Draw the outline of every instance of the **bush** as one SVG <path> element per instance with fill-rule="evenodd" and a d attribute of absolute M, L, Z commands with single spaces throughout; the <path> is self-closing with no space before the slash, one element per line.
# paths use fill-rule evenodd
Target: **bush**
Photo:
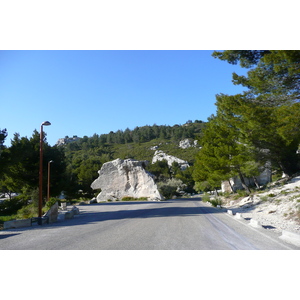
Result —
<path fill-rule="evenodd" d="M 56 202 L 58 202 L 58 205 L 62 204 L 61 203 L 60 199 L 52 197 L 51 197 L 48 202 L 46 202 L 45 208 L 47 212 Z"/>
<path fill-rule="evenodd" d="M 22 196 L 18 196 L 8 200 L 6 200 L 1 203 L 0 204 L 0 214 L 3 215 L 9 215 L 16 214 L 19 209 L 20 209 L 27 204 L 28 200 L 23 198 Z"/>
<path fill-rule="evenodd" d="M 210 200 L 210 204 L 211 203 L 213 207 L 217 207 L 218 205 L 221 206 L 222 204 L 222 200 L 217 198 L 218 199 L 214 199 Z"/>
<path fill-rule="evenodd" d="M 203 202 L 210 202 L 210 197 L 206 192 L 201 198 Z"/>
<path fill-rule="evenodd" d="M 38 207 L 35 203 L 31 203 L 31 204 L 25 206 L 18 210 L 17 214 L 16 219 L 26 219 L 34 217 L 37 217 L 38 213 Z"/>
<path fill-rule="evenodd" d="M 222 200 L 217 198 L 218 199 L 210 199 L 210 197 L 206 192 L 201 198 L 203 202 L 207 202 L 211 203 L 213 207 L 217 207 L 219 204 L 221 207 L 222 203 Z"/>
<path fill-rule="evenodd" d="M 179 195 L 178 192 L 180 190 L 184 188 L 185 186 L 182 181 L 182 180 L 176 178 L 172 178 L 165 181 L 158 182 L 157 184 L 159 192 L 167 199 L 173 198 L 172 197 L 172 196 Z"/>

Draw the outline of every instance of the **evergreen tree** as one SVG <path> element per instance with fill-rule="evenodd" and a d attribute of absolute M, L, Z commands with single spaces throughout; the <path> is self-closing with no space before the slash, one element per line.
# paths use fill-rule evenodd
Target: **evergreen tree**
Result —
<path fill-rule="evenodd" d="M 39 175 L 39 158 L 40 134 L 35 130 L 31 138 L 24 137 L 20 138 L 20 135 L 16 133 L 11 142 L 11 146 L 4 151 L 3 154 L 4 169 L 2 179 L 2 184 L 7 190 L 20 193 L 25 189 L 30 191 L 34 190 L 38 187 Z M 62 189 L 64 182 L 65 166 L 65 159 L 64 152 L 60 149 L 56 147 L 50 147 L 47 142 L 44 136 L 44 148 L 43 155 L 44 153 L 43 166 L 43 175 L 44 183 L 43 181 L 44 194 L 46 193 L 47 183 L 47 173 L 48 161 L 52 160 L 55 162 L 52 167 L 51 181 L 52 193 L 58 195 Z"/>
<path fill-rule="evenodd" d="M 248 71 L 247 76 L 239 76 L 233 73 L 233 83 L 245 86 L 248 90 L 243 93 L 232 96 L 222 94 L 217 96 L 217 102 L 218 112 L 226 122 L 237 128 L 240 141 L 255 149 L 257 158 L 260 162 L 270 160 L 274 166 L 278 167 L 286 174 L 291 175 L 299 170 L 299 160 L 296 152 L 300 141 L 300 134 L 299 130 L 300 120 L 300 106 L 298 102 L 300 92 L 299 78 L 300 80 L 300 51 L 262 51 L 256 50 L 254 51 L 234 51 L 214 52 L 214 56 L 235 64 L 239 62 L 242 67 L 247 67 L 256 66 Z"/>
<path fill-rule="evenodd" d="M 239 129 L 226 121 L 220 113 L 218 116 L 212 116 L 208 122 L 201 140 L 202 148 L 197 155 L 194 170 L 193 177 L 196 182 L 207 182 L 212 188 L 217 189 L 222 181 L 238 175 L 244 188 L 250 193 L 250 189 L 246 182 L 245 178 L 248 174 L 252 176 L 257 175 L 259 164 L 256 165 L 257 169 L 252 168 L 250 173 L 249 163 L 251 162 L 254 168 L 255 153 L 249 145 L 243 143 L 243 141 L 240 137 Z"/>
<path fill-rule="evenodd" d="M 5 140 L 7 136 L 7 129 L 6 129 L 1 130 L 0 128 L 0 156 L 1 154 L 1 150 L 3 146 Z"/>

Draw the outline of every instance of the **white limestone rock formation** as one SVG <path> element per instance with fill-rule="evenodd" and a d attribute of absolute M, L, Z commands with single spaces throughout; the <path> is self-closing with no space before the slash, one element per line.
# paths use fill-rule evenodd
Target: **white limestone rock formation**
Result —
<path fill-rule="evenodd" d="M 230 183 L 228 180 L 221 183 L 221 188 L 222 192 L 232 192 L 232 188 L 234 192 L 238 190 L 242 190 L 243 188 L 241 181 L 239 177 L 234 177 L 229 179 Z M 256 175 L 256 180 L 257 184 L 261 186 L 271 182 L 272 178 L 272 173 L 269 164 L 267 164 L 267 166 L 257 177 Z M 253 178 L 244 178 L 245 181 L 248 186 L 255 186 L 255 183 Z"/>
<path fill-rule="evenodd" d="M 182 140 L 179 142 L 179 148 L 186 149 L 192 147 L 197 147 L 198 145 L 198 141 L 196 140 L 193 141 L 192 139 L 187 139 L 189 138 Z"/>
<path fill-rule="evenodd" d="M 179 143 L 179 147 L 183 149 L 186 149 L 192 147 L 192 143 L 191 143 L 190 139 L 183 139 L 185 140 L 181 140 Z"/>
<path fill-rule="evenodd" d="M 163 200 L 163 196 L 159 192 L 151 174 L 145 170 L 143 166 L 144 162 L 131 159 L 121 160 L 123 159 L 116 159 L 116 160 L 104 163 L 102 167 L 98 172 L 99 176 L 91 185 L 91 189 L 101 189 L 101 191 L 97 197 L 97 202 L 121 199 L 124 197 L 132 197 L 136 198 L 147 197 L 148 200 L 157 200 L 155 201 Z"/>
<path fill-rule="evenodd" d="M 74 136 L 71 138 L 67 137 L 58 139 L 58 141 L 56 143 L 57 146 L 61 146 L 74 142 L 78 141 L 80 138 L 76 136 Z"/>
<path fill-rule="evenodd" d="M 174 156 L 168 155 L 162 151 L 161 150 L 157 150 L 156 152 L 155 150 L 154 156 L 152 160 L 152 164 L 153 164 L 158 161 L 166 160 L 168 164 L 169 167 L 171 167 L 173 163 L 173 162 L 177 162 L 180 166 L 181 170 L 184 170 L 188 168 L 189 166 L 188 162 L 178 158 Z"/>

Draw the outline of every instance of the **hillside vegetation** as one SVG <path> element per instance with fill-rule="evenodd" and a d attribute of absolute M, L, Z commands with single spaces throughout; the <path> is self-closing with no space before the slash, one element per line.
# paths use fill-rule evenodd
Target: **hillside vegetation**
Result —
<path fill-rule="evenodd" d="M 67 164 L 67 171 L 72 181 L 70 185 L 74 190 L 67 190 L 70 194 L 75 193 L 77 189 L 81 189 L 87 192 L 91 192 L 90 187 L 91 182 L 98 176 L 97 172 L 105 162 L 113 160 L 118 158 L 123 159 L 131 158 L 137 160 L 145 160 L 151 162 L 156 149 L 161 150 L 168 154 L 182 159 L 188 161 L 191 166 L 194 164 L 196 154 L 199 150 L 199 147 L 192 147 L 185 149 L 179 148 L 179 142 L 184 139 L 188 138 L 194 140 L 200 139 L 205 123 L 201 121 L 190 122 L 189 120 L 185 125 L 161 126 L 156 125 L 150 126 L 137 127 L 133 130 L 126 129 L 125 131 L 110 132 L 109 134 L 99 135 L 95 134 L 91 137 L 84 137 L 74 142 L 61 146 L 64 150 Z M 173 172 L 163 163 L 156 163 L 154 166 L 148 165 L 148 170 L 157 174 L 160 179 L 169 179 L 175 176 L 175 165 Z M 189 173 L 188 178 L 190 189 L 193 185 L 191 170 L 184 172 Z M 176 173 L 181 173 L 178 169 Z"/>
<path fill-rule="evenodd" d="M 85 136 L 77 139 L 70 143 L 52 147 L 47 143 L 46 136 L 44 143 L 44 185 L 44 194 L 46 194 L 48 161 L 53 160 L 51 167 L 51 194 L 57 196 L 64 190 L 66 198 L 71 198 L 83 196 L 92 197 L 94 193 L 89 186 L 98 176 L 97 172 L 104 163 L 119 158 L 124 159 L 129 158 L 139 160 L 146 160 L 151 163 L 155 151 L 154 147 L 167 153 L 187 161 L 193 166 L 196 154 L 200 147 L 191 147 L 187 149 L 181 149 L 178 142 L 187 138 L 193 140 L 201 138 L 202 129 L 206 125 L 201 121 L 188 121 L 185 125 L 163 126 L 158 125 L 138 127 L 132 130 L 119 131 L 101 135 L 95 134 L 90 137 Z M 2 147 L 1 159 L 2 167 L 0 171 L 0 192 L 10 194 L 11 192 L 24 194 L 28 199 L 38 186 L 39 152 L 39 133 L 35 130 L 31 138 L 21 137 L 15 133 L 10 148 Z M 169 179 L 176 175 L 176 165 L 172 171 L 161 162 L 149 167 L 161 179 Z M 189 174 L 190 188 L 192 185 L 192 175 Z"/>

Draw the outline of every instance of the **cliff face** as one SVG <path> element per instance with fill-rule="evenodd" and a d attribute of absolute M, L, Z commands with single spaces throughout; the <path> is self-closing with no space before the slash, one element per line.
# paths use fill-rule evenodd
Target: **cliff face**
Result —
<path fill-rule="evenodd" d="M 143 166 L 143 162 L 130 159 L 123 160 L 117 159 L 103 164 L 102 168 L 98 172 L 99 176 L 91 185 L 92 189 L 101 189 L 101 191 L 97 197 L 97 202 L 121 199 L 124 197 L 131 197 L 138 198 L 145 197 L 149 200 L 163 200 L 163 198 L 160 194 L 154 181 L 150 173 L 146 172 Z"/>

